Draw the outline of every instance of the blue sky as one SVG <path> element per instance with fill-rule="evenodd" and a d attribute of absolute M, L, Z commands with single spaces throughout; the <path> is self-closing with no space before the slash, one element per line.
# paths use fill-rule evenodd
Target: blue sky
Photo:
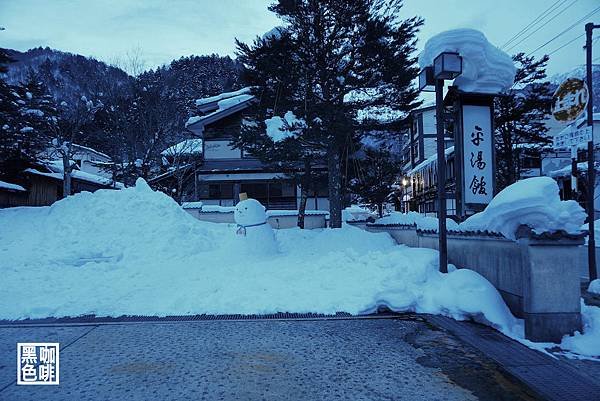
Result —
<path fill-rule="evenodd" d="M 162 0 L 97 0 L 93 1 L 57 0 L 0 0 L 0 25 L 6 28 L 0 35 L 0 46 L 23 50 L 39 46 L 45 46 L 93 57 L 110 62 L 135 48 L 139 48 L 148 67 L 155 67 L 185 55 L 213 53 L 235 55 L 234 37 L 249 42 L 257 35 L 261 35 L 279 23 L 275 15 L 266 10 L 271 1 L 259 0 Z M 419 35 L 419 45 L 423 46 L 427 38 L 443 30 L 462 27 L 482 30 L 493 44 L 501 45 L 552 4 L 554 0 L 406 0 L 401 13 L 406 16 L 420 15 L 425 18 L 425 25 Z M 598 6 L 597 0 L 567 0 L 561 8 L 567 8 L 552 21 L 510 52 L 533 50 Z M 550 74 L 566 71 L 584 62 L 583 37 L 553 54 L 549 69 Z M 549 53 L 583 32 L 583 23 L 543 48 Z M 595 43 L 595 54 L 600 56 L 600 40 Z M 600 11 L 592 18 L 600 24 Z"/>

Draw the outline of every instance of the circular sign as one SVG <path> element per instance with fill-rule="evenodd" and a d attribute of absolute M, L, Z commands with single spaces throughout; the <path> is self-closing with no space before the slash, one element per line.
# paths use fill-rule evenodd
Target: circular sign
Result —
<path fill-rule="evenodd" d="M 560 122 L 567 123 L 576 120 L 585 110 L 587 105 L 589 93 L 586 84 L 582 79 L 574 78 L 569 78 L 562 83 L 557 89 L 553 95 L 552 112 L 554 119 Z"/>

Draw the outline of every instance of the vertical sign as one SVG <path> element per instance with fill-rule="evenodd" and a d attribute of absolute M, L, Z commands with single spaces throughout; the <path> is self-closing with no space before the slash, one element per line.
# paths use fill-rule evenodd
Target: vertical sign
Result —
<path fill-rule="evenodd" d="M 464 171 L 463 172 L 464 204 L 487 204 L 492 200 L 494 191 L 493 150 L 493 143 L 491 117 L 491 111 L 489 106 L 463 105 L 463 147 L 462 151 Z"/>

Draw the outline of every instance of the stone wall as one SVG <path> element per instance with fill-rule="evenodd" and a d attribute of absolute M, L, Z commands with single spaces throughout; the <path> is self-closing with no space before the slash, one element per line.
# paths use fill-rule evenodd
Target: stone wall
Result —
<path fill-rule="evenodd" d="M 563 233 L 536 235 L 527 229 L 519 233 L 519 239 L 514 241 L 497 234 L 487 233 L 468 233 L 448 232 L 448 261 L 458 268 L 468 268 L 478 272 L 496 287 L 514 315 L 525 320 L 525 337 L 533 341 L 543 341 L 560 342 L 562 336 L 581 329 L 580 298 L 581 245 L 583 244 L 583 236 L 571 236 Z M 391 226 L 367 224 L 366 229 L 373 232 L 387 232 L 400 244 L 413 247 L 438 248 L 438 233 L 417 230 L 415 226 L 397 225 Z"/>

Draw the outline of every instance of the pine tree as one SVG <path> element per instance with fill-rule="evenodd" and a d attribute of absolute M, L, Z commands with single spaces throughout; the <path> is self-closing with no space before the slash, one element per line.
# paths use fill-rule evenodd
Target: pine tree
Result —
<path fill-rule="evenodd" d="M 537 60 L 533 57 L 528 57 L 521 52 L 512 57 L 517 67 L 514 86 L 502 96 L 495 98 L 494 108 L 497 174 L 497 184 L 499 190 L 517 181 L 520 177 L 524 152 L 540 152 L 541 148 L 550 143 L 550 139 L 546 136 L 547 128 L 544 122 L 550 113 L 552 98 L 550 82 L 546 81 L 546 67 L 549 57 L 545 56 Z"/>
<path fill-rule="evenodd" d="M 19 157 L 18 147 L 19 123 L 19 104 L 17 103 L 19 96 L 14 87 L 10 85 L 4 80 L 3 76 L 8 70 L 8 64 L 15 61 L 8 56 L 5 49 L 0 48 L 0 78 L 0 170 L 7 173 L 7 166 L 9 161 L 15 158 Z"/>
<path fill-rule="evenodd" d="M 360 201 L 377 209 L 379 217 L 383 217 L 383 207 L 385 202 L 389 200 L 394 191 L 401 169 L 401 164 L 388 149 L 380 148 L 365 147 L 363 151 L 365 155 L 361 158 L 361 174 L 352 180 L 350 188 L 354 194 L 358 195 Z"/>
<path fill-rule="evenodd" d="M 285 113 L 288 109 L 307 123 L 299 138 L 324 154 L 327 162 L 331 227 L 341 227 L 342 189 L 344 156 L 351 145 L 357 143 L 364 128 L 359 115 L 364 111 L 385 107 L 395 111 L 406 112 L 415 106 L 418 93 L 412 82 L 418 72 L 414 55 L 416 41 L 415 35 L 423 20 L 417 17 L 401 20 L 398 14 L 402 1 L 358 0 L 339 1 L 335 0 L 281 0 L 270 7 L 286 24 L 276 34 L 264 39 L 257 39 L 251 46 L 238 42 L 239 59 L 246 69 L 246 77 L 249 84 L 258 86 L 257 95 L 266 97 L 269 101 L 262 107 L 277 108 Z M 259 71 L 264 67 L 275 74 L 266 77 Z M 287 110 L 282 109 L 285 102 Z"/>

